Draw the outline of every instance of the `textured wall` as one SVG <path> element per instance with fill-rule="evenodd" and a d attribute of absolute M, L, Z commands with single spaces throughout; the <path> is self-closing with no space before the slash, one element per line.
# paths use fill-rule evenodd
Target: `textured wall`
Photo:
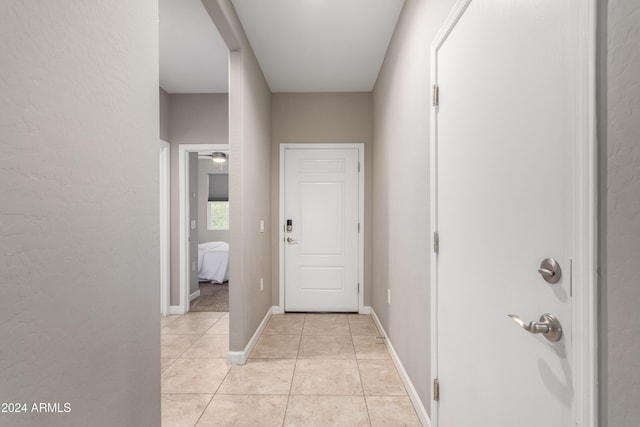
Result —
<path fill-rule="evenodd" d="M 171 268 L 171 305 L 180 305 L 179 278 L 180 274 L 179 261 L 179 214 L 180 210 L 179 195 L 179 175 L 178 170 L 179 144 L 229 144 L 229 111 L 227 94 L 169 94 L 168 123 L 167 130 L 170 144 L 171 182 Z"/>
<path fill-rule="evenodd" d="M 601 348 L 600 356 L 601 406 L 601 426 L 606 427 L 634 427 L 640 425 L 640 323 L 638 309 L 640 301 L 640 8 L 638 0 L 608 0 L 600 3 L 600 88 L 599 113 L 601 184 L 600 252 L 601 288 L 600 294 Z"/>
<path fill-rule="evenodd" d="M 242 351 L 257 329 L 260 323 L 271 307 L 271 260 L 270 247 L 271 231 L 268 226 L 271 222 L 270 159 L 271 95 L 269 88 L 230 0 L 203 0 L 204 5 L 230 50 L 229 118 L 230 140 L 230 251 L 230 280 L 233 284 L 230 288 L 230 351 Z M 264 220 L 266 232 L 260 233 L 259 228 L 260 220 Z M 264 278 L 264 291 L 260 291 L 260 278 Z"/>
<path fill-rule="evenodd" d="M 365 143 L 365 223 L 364 228 L 365 250 L 364 291 L 365 305 L 371 305 L 372 239 L 372 185 L 373 131 L 372 98 L 371 93 L 359 93 L 277 93 L 272 95 L 272 125 L 271 136 L 272 142 L 271 155 L 272 229 L 273 235 L 271 248 L 272 254 L 272 279 L 273 287 L 272 304 L 279 305 L 279 249 L 278 240 L 280 143 Z"/>
<path fill-rule="evenodd" d="M 0 1 L 0 184 L 0 402 L 32 402 L 71 403 L 71 412 L 64 414 L 0 414 L 0 426 L 160 426 L 160 398 L 158 162 L 159 137 L 157 2 L 153 0 L 100 2 L 90 0 L 30 1 Z"/>
<path fill-rule="evenodd" d="M 248 45 L 239 52 L 232 52 L 231 59 L 230 97 L 239 94 L 230 112 L 230 126 L 232 130 L 230 153 L 230 240 L 230 277 L 234 284 L 230 289 L 230 350 L 235 351 L 243 350 L 271 306 L 271 264 L 270 243 L 271 233 L 269 229 L 271 201 L 270 182 L 270 91 L 255 57 Z M 260 234 L 259 225 L 262 219 L 265 224 L 265 232 Z M 264 278 L 264 292 L 259 288 L 260 278 Z M 239 256 L 234 257 L 234 251 L 238 251 Z"/>
<path fill-rule="evenodd" d="M 407 0 L 388 50 L 373 93 L 374 109 L 373 179 L 373 299 L 372 304 L 423 402 L 428 410 L 430 405 L 430 308 L 429 285 L 430 269 L 429 202 L 429 167 L 430 43 L 454 4 L 454 0 L 435 0 L 431 1 Z M 391 305 L 387 305 L 387 288 L 391 289 Z"/>

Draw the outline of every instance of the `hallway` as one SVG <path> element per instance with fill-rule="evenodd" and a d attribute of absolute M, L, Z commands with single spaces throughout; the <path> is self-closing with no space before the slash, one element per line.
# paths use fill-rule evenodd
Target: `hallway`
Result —
<path fill-rule="evenodd" d="M 203 312 L 162 318 L 162 427 L 188 426 L 420 426 L 419 421 L 383 341 L 370 316 L 333 314 L 295 314 L 273 315 L 264 330 L 246 365 L 229 367 L 225 362 L 228 348 L 228 313 L 210 313 Z"/>

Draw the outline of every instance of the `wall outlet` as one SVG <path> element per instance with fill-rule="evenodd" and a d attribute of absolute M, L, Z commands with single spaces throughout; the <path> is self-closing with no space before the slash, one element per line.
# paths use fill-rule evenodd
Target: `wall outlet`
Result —
<path fill-rule="evenodd" d="M 388 288 L 387 293 L 387 301 L 390 306 L 391 303 L 391 292 L 390 288 Z"/>
<path fill-rule="evenodd" d="M 264 289 L 264 282 L 263 278 L 260 278 L 260 291 L 263 291 Z"/>

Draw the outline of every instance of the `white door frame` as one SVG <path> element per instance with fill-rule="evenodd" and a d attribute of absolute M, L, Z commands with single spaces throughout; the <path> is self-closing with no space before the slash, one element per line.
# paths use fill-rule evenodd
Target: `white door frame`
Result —
<path fill-rule="evenodd" d="M 285 303 L 284 299 L 285 279 L 285 273 L 284 269 L 285 261 L 285 212 L 284 204 L 285 180 L 285 149 L 354 149 L 358 150 L 358 159 L 360 166 L 360 172 L 358 175 L 358 192 L 359 196 L 358 205 L 358 219 L 361 231 L 358 236 L 358 283 L 360 283 L 358 297 L 358 310 L 360 314 L 368 314 L 364 306 L 364 232 L 365 228 L 364 219 L 364 179 L 365 173 L 364 150 L 365 148 L 364 143 L 281 143 L 280 148 L 279 193 L 279 220 L 278 224 L 279 234 L 279 303 L 278 312 L 284 312 Z"/>
<path fill-rule="evenodd" d="M 170 202 L 170 146 L 168 142 L 160 139 L 159 168 L 159 198 L 160 254 L 160 283 L 161 289 L 160 293 L 161 301 L 161 315 L 165 316 L 169 314 L 170 296 Z"/>
<path fill-rule="evenodd" d="M 575 132 L 573 147 L 574 171 L 572 191 L 575 197 L 572 201 L 572 212 L 574 240 L 572 244 L 573 262 L 573 326 L 573 376 L 574 392 L 573 425 L 581 427 L 596 427 L 598 418 L 597 357 L 597 257 L 597 221 L 597 161 L 595 105 L 596 0 L 573 1 L 573 8 L 578 19 L 581 42 L 579 46 L 575 46 L 578 64 L 575 73 L 577 85 Z M 436 107 L 432 107 L 430 115 L 430 197 L 431 231 L 438 231 L 437 205 L 438 201 L 437 186 L 437 134 Z M 438 83 L 437 53 L 472 0 L 459 0 L 436 36 L 431 47 L 431 81 L 432 87 Z M 438 337 L 437 255 L 432 251 L 431 260 L 431 379 L 437 378 L 438 370 L 437 349 Z M 431 410 L 432 426 L 437 427 L 438 403 L 432 400 Z M 432 232 L 431 242 L 433 248 L 435 238 Z"/>
<path fill-rule="evenodd" d="M 189 190 L 188 185 L 189 168 L 188 161 L 188 153 L 206 151 L 229 151 L 229 144 L 179 144 L 178 149 L 179 201 L 180 205 L 180 226 L 179 249 L 180 255 L 179 259 L 180 273 L 180 295 L 179 312 L 183 314 L 190 310 L 189 290 L 190 270 L 189 262 L 190 258 L 190 250 L 188 237 L 190 230 L 190 213 L 188 201 L 188 194 Z"/>

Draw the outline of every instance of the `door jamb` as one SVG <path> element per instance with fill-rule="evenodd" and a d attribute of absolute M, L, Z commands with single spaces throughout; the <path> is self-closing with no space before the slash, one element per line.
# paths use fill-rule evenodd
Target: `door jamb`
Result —
<path fill-rule="evenodd" d="M 229 144 L 178 144 L 179 202 L 180 209 L 179 224 L 179 265 L 180 271 L 179 282 L 180 292 L 179 313 L 184 314 L 190 310 L 189 289 L 189 285 L 190 273 L 189 269 L 190 257 L 190 250 L 188 238 L 190 227 L 189 221 L 190 215 L 188 200 L 188 192 L 189 194 L 188 181 L 189 170 L 188 163 L 188 153 L 192 152 L 207 151 L 229 151 Z"/>
<path fill-rule="evenodd" d="M 574 222 L 572 251 L 574 255 L 573 262 L 573 281 L 582 285 L 573 287 L 573 378 L 574 386 L 573 425 L 581 427 L 596 427 L 598 423 L 598 371 L 597 282 L 597 156 L 596 133 L 596 0 L 574 1 L 579 27 L 580 46 L 576 46 L 577 51 L 576 86 L 576 105 L 575 136 L 573 144 L 574 172 L 572 190 L 574 195 L 572 215 Z M 438 229 L 437 206 L 437 106 L 432 106 L 430 113 L 430 194 L 431 244 L 435 244 L 435 233 Z M 437 53 L 472 0 L 458 0 L 431 44 L 431 87 L 437 84 Z M 437 344 L 438 340 L 437 309 L 437 254 L 432 251 L 430 284 L 431 300 L 431 380 L 438 378 Z M 432 399 L 431 410 L 431 426 L 438 427 L 438 403 Z"/>
<path fill-rule="evenodd" d="M 358 191 L 359 195 L 358 206 L 358 220 L 360 224 L 360 232 L 358 236 L 358 281 L 359 285 L 358 302 L 358 312 L 361 314 L 369 314 L 364 305 L 364 232 L 365 228 L 364 217 L 364 184 L 365 168 L 364 153 L 365 147 L 364 143 L 280 143 L 279 171 L 279 220 L 278 224 L 279 254 L 279 305 L 276 311 L 284 313 L 285 302 L 284 299 L 284 261 L 285 247 L 284 242 L 285 238 L 284 231 L 285 218 L 284 205 L 285 153 L 287 149 L 358 149 L 358 159 L 360 166 L 360 171 L 358 175 Z"/>
<path fill-rule="evenodd" d="M 160 244 L 160 282 L 161 288 L 160 292 L 161 300 L 161 315 L 165 316 L 169 314 L 170 296 L 170 268 L 171 264 L 170 259 L 170 146 L 168 142 L 160 139 L 159 166 L 159 184 Z"/>

